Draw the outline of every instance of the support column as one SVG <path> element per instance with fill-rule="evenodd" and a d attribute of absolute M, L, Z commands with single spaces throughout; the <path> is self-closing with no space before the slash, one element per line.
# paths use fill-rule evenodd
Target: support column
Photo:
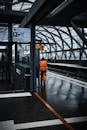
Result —
<path fill-rule="evenodd" d="M 12 57 L 12 24 L 10 22 L 8 25 L 8 75 L 9 83 L 11 83 L 11 71 Z"/>
<path fill-rule="evenodd" d="M 19 54 L 17 50 L 18 50 L 18 46 L 16 42 L 15 45 L 15 63 L 18 63 L 19 61 Z"/>
<path fill-rule="evenodd" d="M 36 59 L 35 52 L 35 26 L 31 26 L 31 38 L 30 51 L 30 72 L 31 70 L 30 74 L 31 72 L 30 85 L 30 91 L 32 92 L 36 91 L 36 68 L 35 57 Z"/>
<path fill-rule="evenodd" d="M 9 19 L 8 24 L 8 75 L 9 85 L 11 82 L 11 70 L 12 56 L 12 26 L 11 19 Z M 12 11 L 12 4 L 11 4 L 7 2 L 5 5 L 5 10 L 8 11 Z M 11 1 L 12 0 L 8 1 L 11 2 Z"/>

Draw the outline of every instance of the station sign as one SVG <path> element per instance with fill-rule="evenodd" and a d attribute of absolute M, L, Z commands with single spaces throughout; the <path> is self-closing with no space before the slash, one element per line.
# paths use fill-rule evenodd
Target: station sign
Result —
<path fill-rule="evenodd" d="M 29 28 L 24 28 L 14 27 L 13 26 L 12 31 L 13 42 L 22 43 L 27 43 L 31 42 L 31 29 Z M 8 42 L 8 29 L 6 29 L 8 28 L 4 29 L 1 31 L 0 32 L 0 41 L 4 42 Z"/>
<path fill-rule="evenodd" d="M 13 28 L 12 32 L 13 34 L 13 40 L 14 42 L 25 43 L 31 42 L 31 29 L 29 28 Z"/>

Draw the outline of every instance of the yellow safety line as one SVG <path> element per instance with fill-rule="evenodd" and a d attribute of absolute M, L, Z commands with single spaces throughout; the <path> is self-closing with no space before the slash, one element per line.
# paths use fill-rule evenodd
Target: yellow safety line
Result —
<path fill-rule="evenodd" d="M 57 118 L 61 120 L 66 127 L 70 130 L 74 130 L 74 129 L 62 116 L 57 112 L 56 111 L 53 107 L 46 102 L 39 94 L 35 92 L 36 93 L 34 93 L 37 98 L 44 104 L 45 104 L 45 105 Z"/>

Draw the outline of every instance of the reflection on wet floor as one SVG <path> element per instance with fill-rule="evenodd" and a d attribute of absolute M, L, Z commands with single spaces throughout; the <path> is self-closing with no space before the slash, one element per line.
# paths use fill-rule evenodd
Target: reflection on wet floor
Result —
<path fill-rule="evenodd" d="M 43 94 L 41 96 L 45 97 L 45 98 L 49 104 L 51 104 L 59 113 L 65 117 L 76 116 L 86 116 L 87 114 L 87 88 L 82 87 L 75 84 L 76 83 L 71 83 L 70 81 L 66 81 L 63 79 L 61 79 L 55 76 L 50 73 L 51 74 L 48 74 L 46 85 L 45 90 L 43 87 L 41 93 Z"/>
<path fill-rule="evenodd" d="M 27 128 L 32 129 L 30 126 L 31 122 L 33 125 L 35 130 L 42 129 L 50 130 L 51 129 L 55 130 L 59 129 L 63 130 L 68 129 L 65 124 L 57 123 L 55 121 L 58 119 L 59 122 L 63 119 L 64 120 L 68 122 L 68 126 L 73 126 L 71 127 L 76 128 L 73 130 L 80 130 L 84 129 L 86 130 L 87 126 L 87 88 L 77 85 L 76 84 L 76 83 L 63 79 L 57 76 L 58 75 L 54 76 L 51 72 L 49 72 L 47 77 L 46 86 L 41 88 L 41 92 L 32 94 L 32 96 L 26 97 L 20 97 L 12 98 L 0 99 L 0 121 L 6 121 L 10 120 L 14 121 L 14 125 L 15 125 L 23 129 L 26 128 L 26 123 L 28 122 Z M 37 126 L 38 123 L 40 125 L 41 121 L 40 123 L 41 120 L 43 123 L 41 127 L 39 129 Z M 45 99 L 43 102 L 41 99 L 41 97 L 42 95 Z M 45 120 L 49 122 L 46 124 Z M 38 96 L 40 97 L 40 98 L 38 98 Z M 49 123 L 51 124 L 49 125 L 48 125 Z M 43 125 L 44 123 L 45 125 L 45 126 Z M 81 127 L 81 129 L 78 128 Z M 47 102 L 45 101 L 46 100 L 47 100 Z M 54 109 L 51 108 L 53 107 Z M 52 124 L 51 123 L 55 122 Z M 36 125 L 33 124 L 35 123 Z M 61 119 L 60 117 L 61 115 Z"/>

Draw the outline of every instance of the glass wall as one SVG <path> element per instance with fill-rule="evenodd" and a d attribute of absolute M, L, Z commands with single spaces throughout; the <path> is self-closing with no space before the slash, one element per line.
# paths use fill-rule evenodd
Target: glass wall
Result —
<path fill-rule="evenodd" d="M 45 45 L 47 49 L 42 52 L 41 53 L 41 57 L 42 55 L 47 59 L 51 59 L 68 60 L 87 60 L 87 46 L 85 44 L 74 30 L 72 27 L 64 27 L 54 26 L 56 27 L 50 26 L 37 26 L 36 29 L 36 39 L 41 40 L 42 43 L 48 43 L 46 44 Z M 84 32 L 84 37 L 87 38 L 87 29 L 85 28 L 80 28 L 80 31 Z M 45 54 L 43 53 L 47 53 L 47 55 Z"/>

